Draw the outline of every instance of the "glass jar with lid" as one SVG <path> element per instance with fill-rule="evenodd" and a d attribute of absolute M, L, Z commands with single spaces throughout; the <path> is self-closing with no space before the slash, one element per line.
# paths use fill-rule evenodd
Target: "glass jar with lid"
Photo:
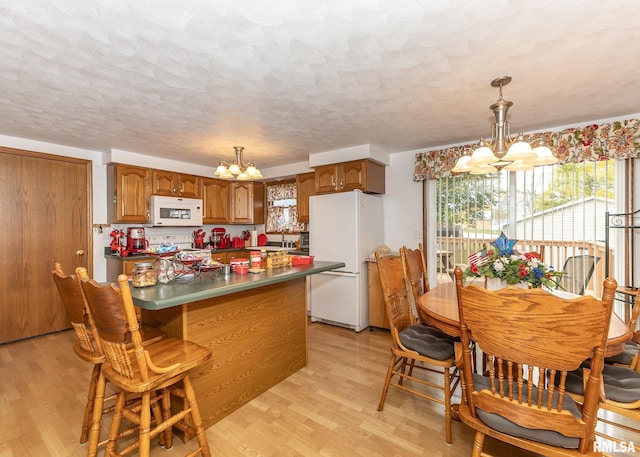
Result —
<path fill-rule="evenodd" d="M 154 262 L 143 262 L 139 263 L 136 263 L 132 272 L 132 285 L 135 287 L 144 287 L 155 286 L 157 282 L 157 278 L 156 271 L 154 266 Z"/>
<path fill-rule="evenodd" d="M 157 266 L 156 270 L 157 276 L 157 280 L 163 284 L 167 284 L 175 279 L 176 275 L 176 270 L 173 261 L 169 259 L 161 258 L 157 260 Z"/>

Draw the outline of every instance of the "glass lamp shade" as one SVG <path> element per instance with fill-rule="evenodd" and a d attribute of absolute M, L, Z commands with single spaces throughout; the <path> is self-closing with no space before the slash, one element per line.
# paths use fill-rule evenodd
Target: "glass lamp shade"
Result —
<path fill-rule="evenodd" d="M 471 160 L 471 156 L 461 156 L 456 163 L 454 167 L 451 171 L 455 173 L 461 173 L 468 172 L 471 170 L 471 166 L 467 164 Z"/>
<path fill-rule="evenodd" d="M 238 174 L 236 179 L 239 180 L 248 180 L 250 179 L 249 175 L 245 172 L 244 171 Z"/>
<path fill-rule="evenodd" d="M 474 175 L 485 174 L 492 173 L 497 171 L 497 168 L 491 165 L 487 164 L 479 164 L 481 165 L 477 165 L 471 166 L 471 169 L 469 170 L 469 174 Z"/>
<path fill-rule="evenodd" d="M 229 167 L 229 172 L 235 175 L 239 174 L 241 172 L 240 168 L 237 163 L 232 163 Z"/>
<path fill-rule="evenodd" d="M 533 152 L 536 153 L 536 158 L 532 160 L 534 165 L 548 165 L 556 163 L 558 160 L 553 154 L 549 147 L 547 147 L 545 143 L 541 142 L 538 146 L 533 149 Z"/>
<path fill-rule="evenodd" d="M 227 168 L 226 168 L 222 163 L 218 165 L 214 174 L 217 176 L 221 176 L 228 172 Z"/>
<path fill-rule="evenodd" d="M 262 177 L 262 176 L 259 170 L 251 163 L 247 165 L 246 172 L 250 179 L 257 179 Z"/>
<path fill-rule="evenodd" d="M 535 166 L 531 163 L 529 163 L 524 160 L 516 160 L 503 168 L 506 170 L 511 171 L 521 171 L 532 170 Z"/>
<path fill-rule="evenodd" d="M 517 138 L 516 142 L 511 145 L 502 160 L 509 161 L 513 162 L 518 160 L 529 161 L 535 159 L 536 155 L 532 150 L 531 146 L 525 141 L 522 133 L 520 133 Z"/>
<path fill-rule="evenodd" d="M 473 167 L 474 166 L 488 164 L 493 163 L 498 161 L 498 158 L 494 154 L 492 150 L 488 147 L 484 141 L 481 141 L 480 146 L 472 154 L 471 158 L 467 164 Z"/>
<path fill-rule="evenodd" d="M 228 170 L 227 170 L 222 174 L 218 176 L 221 178 L 226 179 L 230 179 L 234 177 L 234 175 Z"/>

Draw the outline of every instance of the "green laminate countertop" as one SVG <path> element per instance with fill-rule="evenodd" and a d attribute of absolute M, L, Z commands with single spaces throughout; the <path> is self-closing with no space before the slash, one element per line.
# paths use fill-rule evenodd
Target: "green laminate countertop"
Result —
<path fill-rule="evenodd" d="M 222 296 L 287 281 L 323 272 L 341 268 L 346 265 L 340 262 L 314 261 L 314 264 L 267 269 L 260 273 L 249 273 L 245 275 L 239 275 L 232 273 L 227 276 L 220 275 L 214 278 L 210 273 L 203 272 L 200 276 L 189 282 L 173 282 L 165 285 L 160 283 L 151 287 L 140 288 L 130 287 L 135 306 L 148 310 L 157 310 L 215 297 Z"/>

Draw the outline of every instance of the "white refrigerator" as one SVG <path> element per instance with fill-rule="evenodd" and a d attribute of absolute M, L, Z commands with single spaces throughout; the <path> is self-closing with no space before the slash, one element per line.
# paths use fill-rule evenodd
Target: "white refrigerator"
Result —
<path fill-rule="evenodd" d="M 310 196 L 310 220 L 309 224 L 310 254 L 320 260 L 345 262 L 344 268 L 310 276 L 310 317 L 312 322 L 322 322 L 352 328 L 358 333 L 369 326 L 367 269 L 364 260 L 376 250 L 383 242 L 383 217 L 382 196 L 366 194 L 358 190 L 347 192 Z"/>

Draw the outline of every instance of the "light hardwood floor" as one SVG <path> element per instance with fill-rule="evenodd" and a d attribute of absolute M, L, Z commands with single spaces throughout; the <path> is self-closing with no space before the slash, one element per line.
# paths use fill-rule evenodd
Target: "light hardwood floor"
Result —
<path fill-rule="evenodd" d="M 307 366 L 208 429 L 207 434 L 213 457 L 326 457 L 359 456 L 366 457 L 469 456 L 473 434 L 460 421 L 453 424 L 453 445 L 447 445 L 444 438 L 444 424 L 442 406 L 391 388 L 382 413 L 377 408 L 389 357 L 389 334 L 387 330 L 364 331 L 358 334 L 350 330 L 319 323 L 309 324 L 309 362 Z M 85 456 L 87 448 L 77 444 L 91 368 L 74 354 L 72 348 L 73 334 L 66 331 L 0 347 L 0 457 L 52 456 Z M 487 438 L 486 449 L 498 456 L 529 456 L 533 455 Z M 173 450 L 168 451 L 153 445 L 151 456 L 178 456 L 195 447 L 193 441 L 185 444 L 176 438 Z"/>

